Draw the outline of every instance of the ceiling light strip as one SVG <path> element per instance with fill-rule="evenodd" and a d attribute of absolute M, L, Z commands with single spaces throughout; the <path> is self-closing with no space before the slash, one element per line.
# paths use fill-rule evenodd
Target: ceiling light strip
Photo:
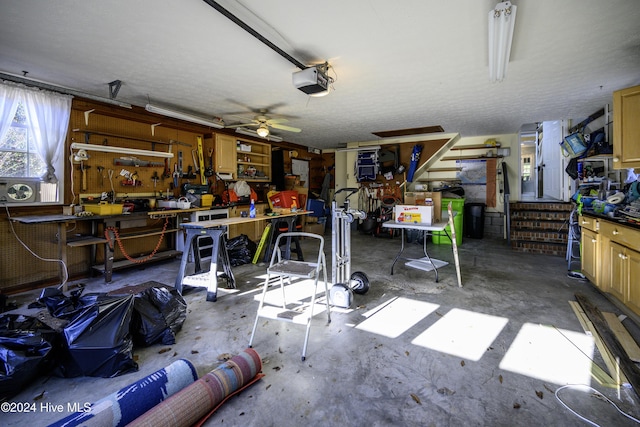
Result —
<path fill-rule="evenodd" d="M 193 123 L 220 129 L 225 127 L 222 124 L 203 118 L 196 116 L 190 115 L 182 112 L 171 110 L 161 107 L 156 106 L 148 103 L 145 107 L 146 111 L 162 115 L 169 117 L 186 121 Z"/>
<path fill-rule="evenodd" d="M 73 150 L 80 150 L 95 151 L 113 153 L 133 155 L 167 158 L 172 158 L 175 156 L 170 152 L 163 152 L 129 148 L 104 145 L 99 145 L 80 143 L 72 143 L 69 147 Z"/>

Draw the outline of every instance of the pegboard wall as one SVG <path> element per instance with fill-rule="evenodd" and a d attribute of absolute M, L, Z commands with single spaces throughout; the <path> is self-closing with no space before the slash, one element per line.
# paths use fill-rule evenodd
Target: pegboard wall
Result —
<path fill-rule="evenodd" d="M 203 153 L 205 160 L 205 168 L 209 163 L 208 149 L 214 149 L 205 143 L 203 134 L 169 127 L 162 124 L 156 125 L 104 115 L 96 112 L 87 113 L 73 108 L 71 116 L 68 148 L 73 142 L 159 152 L 172 152 L 174 157 L 166 160 L 160 157 L 137 155 L 113 152 L 87 151 L 89 158 L 85 161 L 78 161 L 74 155 L 77 151 L 70 152 L 69 166 L 73 165 L 73 171 L 68 175 L 72 202 L 75 195 L 75 203 L 81 203 L 80 195 L 94 197 L 106 192 L 114 191 L 120 197 L 136 197 L 136 195 L 166 195 L 167 191 L 175 196 L 179 196 L 179 187 L 186 183 L 200 184 L 200 177 L 195 175 L 194 153 L 197 160 L 197 137 L 203 138 Z M 173 176 L 166 176 L 165 171 L 172 175 L 179 159 L 182 154 L 182 175 L 179 179 L 178 189 L 173 187 Z M 185 176 L 190 166 L 193 172 L 192 178 Z M 129 178 L 135 173 L 135 181 Z M 153 175 L 160 177 L 154 182 Z M 123 176 L 126 171 L 129 175 Z"/>

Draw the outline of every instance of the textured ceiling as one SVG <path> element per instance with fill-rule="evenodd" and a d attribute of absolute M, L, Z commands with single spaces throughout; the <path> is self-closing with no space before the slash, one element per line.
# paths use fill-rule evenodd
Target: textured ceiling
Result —
<path fill-rule="evenodd" d="M 311 98 L 293 87 L 290 76 L 297 68 L 201 0 L 105 0 L 100 2 L 80 0 L 1 0 L 0 29 L 0 72 L 21 76 L 25 70 L 28 78 L 108 98 L 108 83 L 119 78 L 123 83 L 116 100 L 142 106 L 149 102 L 210 117 L 222 117 L 228 124 L 242 119 L 228 114 L 246 111 L 245 117 L 252 117 L 251 109 L 270 108 L 272 113 L 289 116 L 289 125 L 304 129 L 300 134 L 274 131 L 287 141 L 320 148 L 340 147 L 348 142 L 377 140 L 372 132 L 437 125 L 465 136 L 515 133 L 523 124 L 556 119 L 582 119 L 611 102 L 612 91 L 640 83 L 640 6 L 637 0 L 513 0 L 518 7 L 511 59 L 506 80 L 497 84 L 488 80 L 487 51 L 487 14 L 497 2 L 489 0 L 459 0 L 455 2 L 424 0 L 373 0 L 312 2 L 299 0 L 221 0 L 217 1 L 298 61 L 309 65 L 329 61 L 336 76 L 333 93 L 323 98 Z"/>

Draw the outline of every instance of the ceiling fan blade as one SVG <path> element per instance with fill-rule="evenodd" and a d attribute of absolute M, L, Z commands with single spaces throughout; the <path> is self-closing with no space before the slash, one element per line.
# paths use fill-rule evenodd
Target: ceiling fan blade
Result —
<path fill-rule="evenodd" d="M 250 123 L 244 123 L 238 124 L 226 125 L 225 128 L 234 128 L 250 126 L 257 126 L 258 124 L 259 123 L 252 122 Z"/>
<path fill-rule="evenodd" d="M 285 118 L 269 118 L 266 122 L 267 125 L 271 126 L 275 124 L 284 123 L 288 122 L 289 120 Z"/>
<path fill-rule="evenodd" d="M 301 132 L 301 129 L 285 125 L 278 124 L 276 123 L 277 124 L 272 124 L 271 127 L 282 130 L 292 132 L 298 133 Z"/>

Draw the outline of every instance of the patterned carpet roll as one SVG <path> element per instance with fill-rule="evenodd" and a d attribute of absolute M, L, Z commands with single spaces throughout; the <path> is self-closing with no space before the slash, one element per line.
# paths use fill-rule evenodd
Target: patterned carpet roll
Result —
<path fill-rule="evenodd" d="M 232 358 L 187 387 L 156 406 L 132 422 L 129 426 L 170 427 L 192 426 L 219 404 L 228 396 L 248 384 L 258 375 L 262 368 L 260 356 L 250 347 Z"/>
<path fill-rule="evenodd" d="M 71 415 L 50 425 L 50 427 L 70 427 L 74 426 L 101 427 L 118 427 L 126 425 L 167 398 L 183 389 L 198 379 L 197 373 L 193 365 L 187 359 L 179 359 L 168 366 L 149 375 L 92 404 L 90 411 L 86 412 L 78 412 Z"/>

